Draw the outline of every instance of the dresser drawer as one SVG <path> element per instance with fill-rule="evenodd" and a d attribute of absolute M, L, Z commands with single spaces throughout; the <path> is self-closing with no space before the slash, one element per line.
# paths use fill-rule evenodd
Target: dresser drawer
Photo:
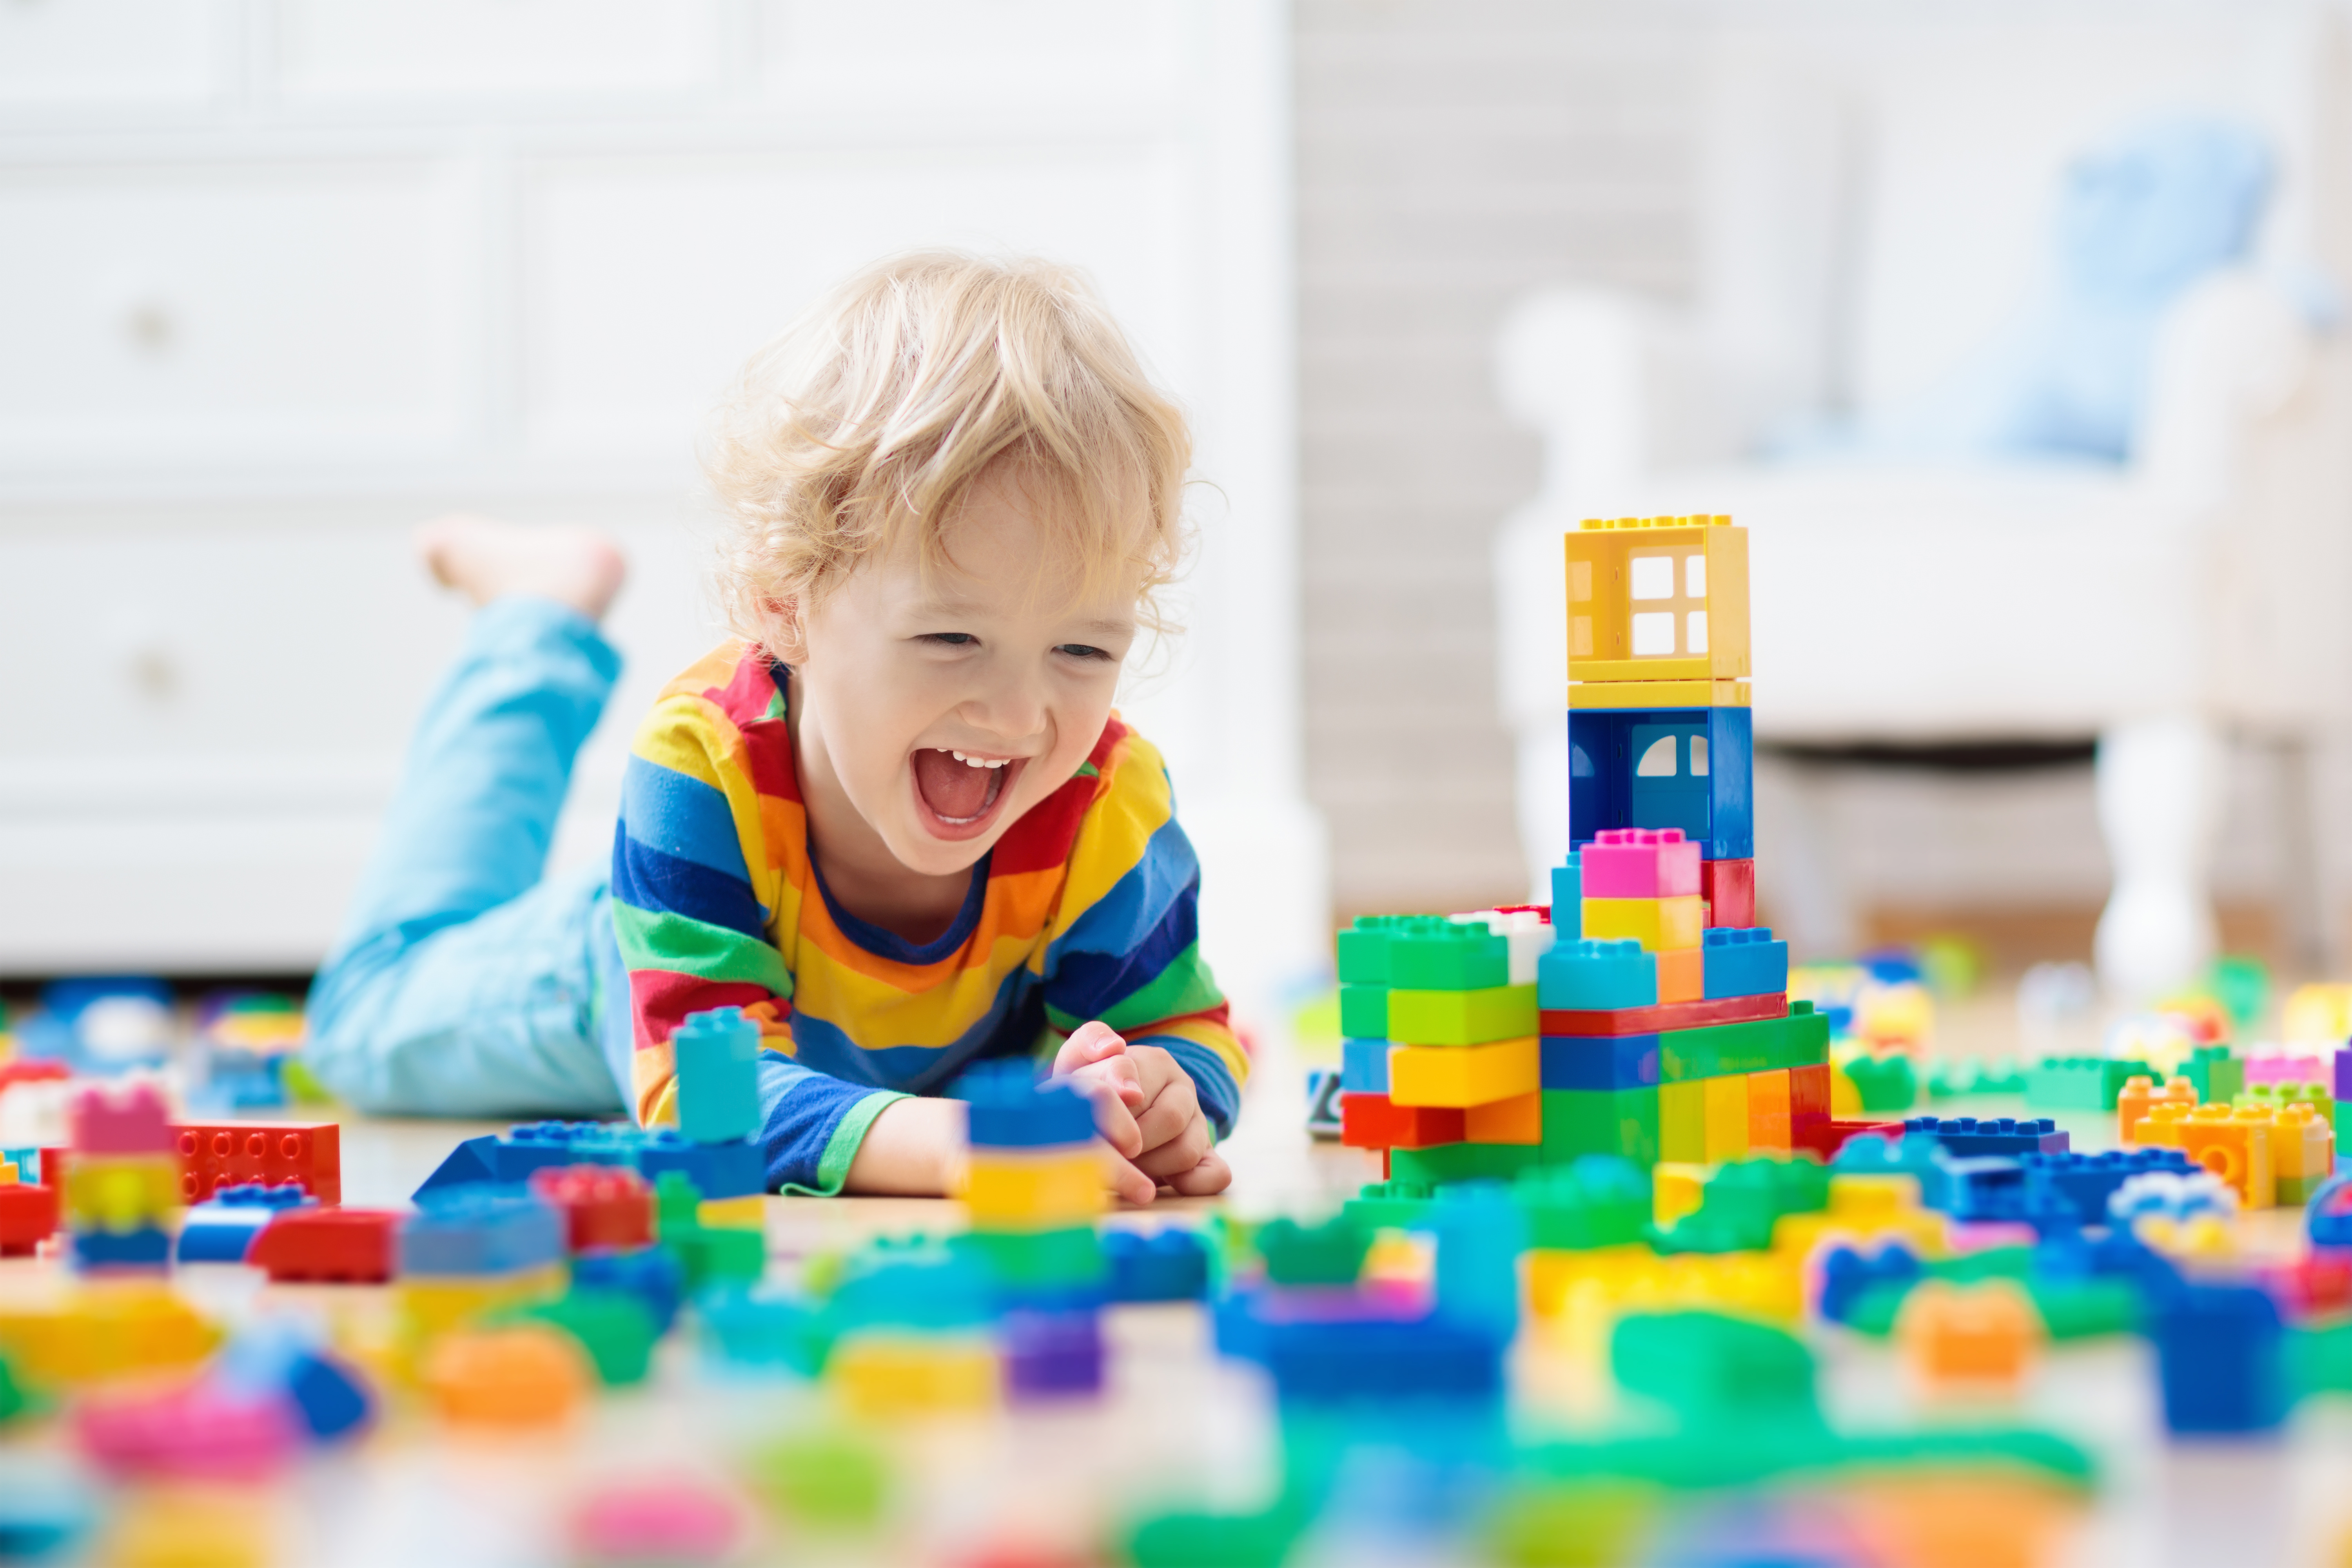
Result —
<path fill-rule="evenodd" d="M 228 37 L 219 5 L 197 0 L 19 0 L 0 6 L 0 115 L 14 119 L 19 111 L 201 103 L 215 90 L 216 67 Z"/>

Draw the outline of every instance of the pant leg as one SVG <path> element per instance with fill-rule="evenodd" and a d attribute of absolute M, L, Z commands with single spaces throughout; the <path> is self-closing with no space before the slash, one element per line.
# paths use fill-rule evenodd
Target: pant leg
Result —
<path fill-rule="evenodd" d="M 577 751 L 593 727 L 619 671 L 619 658 L 587 619 L 551 601 L 518 597 L 495 601 L 478 612 L 458 661 L 430 699 L 342 936 L 312 986 L 307 1057 L 325 1084 L 362 1110 L 440 1114 L 495 1114 L 614 1110 L 622 1103 L 599 1043 L 592 933 L 605 909 L 602 872 L 540 882 Z"/>

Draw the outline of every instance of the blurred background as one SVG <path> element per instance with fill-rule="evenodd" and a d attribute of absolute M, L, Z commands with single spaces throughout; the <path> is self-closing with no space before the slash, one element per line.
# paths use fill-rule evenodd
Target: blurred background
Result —
<path fill-rule="evenodd" d="M 451 507 L 597 523 L 625 538 L 635 574 L 611 622 L 631 672 L 584 763 L 558 859 L 604 854 L 628 728 L 656 686 L 713 641 L 692 451 L 698 423 L 745 354 L 854 265 L 919 243 L 1040 251 L 1084 265 L 1201 427 L 1201 561 L 1183 590 L 1184 637 L 1137 679 L 1129 706 L 1166 748 L 1207 871 L 1207 939 L 1237 998 L 1268 1009 L 1325 964 L 1335 917 L 1517 902 L 1566 847 L 1558 535 L 1581 517 L 1726 511 L 1753 529 L 1759 877 L 1766 915 L 1815 958 L 1936 934 L 1965 935 L 1997 969 L 2094 958 L 2116 991 L 2158 991 L 2226 947 L 2315 975 L 2340 961 L 2352 871 L 2343 598 L 2352 588 L 2352 426 L 2343 325 L 2352 144 L 2342 7 L 2312 0 L 1197 0 L 1113 5 L 1035 0 L 0 0 L 0 981 L 103 972 L 299 978 L 329 943 L 417 709 L 464 620 L 407 554 L 413 523 Z"/>

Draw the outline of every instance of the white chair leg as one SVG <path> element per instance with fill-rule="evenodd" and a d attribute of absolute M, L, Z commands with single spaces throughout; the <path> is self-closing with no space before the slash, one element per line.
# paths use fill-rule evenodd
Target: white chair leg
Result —
<path fill-rule="evenodd" d="M 2096 767 L 2097 807 L 2114 872 L 2114 886 L 2096 930 L 2095 955 L 2100 977 L 2112 999 L 2137 1005 L 2198 978 L 2216 950 L 2217 932 L 2210 897 L 2210 871 L 2222 788 L 2222 750 L 2217 732 L 2200 718 L 2177 716 L 2123 723 L 2100 737 Z"/>

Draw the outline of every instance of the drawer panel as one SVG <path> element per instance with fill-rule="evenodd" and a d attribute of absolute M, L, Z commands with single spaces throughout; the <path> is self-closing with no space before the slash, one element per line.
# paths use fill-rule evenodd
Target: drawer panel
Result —
<path fill-rule="evenodd" d="M 0 110 L 173 105 L 203 100 L 215 91 L 215 43 L 226 36 L 220 6 L 202 0 L 38 0 L 35 3 L 0 5 Z"/>
<path fill-rule="evenodd" d="M 708 86 L 716 79 L 721 49 L 712 0 L 290 0 L 280 6 L 280 57 L 285 89 L 292 97 L 320 99 L 673 90 Z"/>

